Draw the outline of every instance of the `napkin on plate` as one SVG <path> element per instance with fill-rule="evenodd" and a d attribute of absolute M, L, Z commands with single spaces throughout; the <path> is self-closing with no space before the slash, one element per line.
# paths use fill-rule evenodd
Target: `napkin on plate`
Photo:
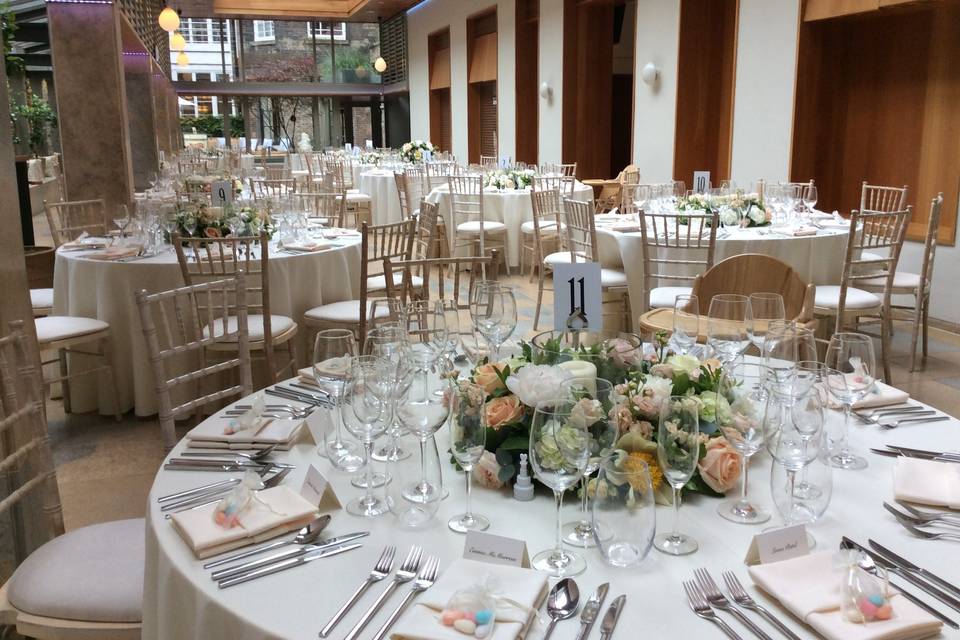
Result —
<path fill-rule="evenodd" d="M 310 252 L 322 251 L 337 246 L 336 244 L 325 240 L 313 240 L 315 241 L 304 242 L 284 243 L 283 249 L 287 251 Z"/>
<path fill-rule="evenodd" d="M 212 419 L 202 422 L 187 433 L 186 438 L 192 443 L 201 441 L 206 442 L 219 442 L 231 444 L 249 443 L 266 444 L 283 444 L 292 441 L 303 424 L 303 420 L 290 418 L 280 418 L 268 419 L 260 418 L 262 424 L 257 428 L 239 431 L 232 434 L 224 434 L 224 429 L 228 424 L 226 420 Z"/>
<path fill-rule="evenodd" d="M 912 603 L 896 594 L 891 598 L 894 614 L 890 620 L 859 624 L 847 621 L 841 611 L 841 584 L 844 570 L 833 566 L 833 552 L 825 551 L 774 563 L 752 566 L 748 570 L 755 584 L 776 599 L 794 615 L 802 620 L 828 640 L 913 640 L 939 634 L 943 624 Z"/>
<path fill-rule="evenodd" d="M 107 248 L 103 250 L 88 254 L 84 257 L 91 260 L 110 261 L 115 261 L 139 256 L 143 249 L 142 245 L 129 245 L 125 246 L 116 246 Z"/>
<path fill-rule="evenodd" d="M 317 515 L 317 508 L 288 486 L 281 485 L 256 492 L 256 498 L 240 516 L 238 526 L 227 528 L 219 526 L 214 519 L 216 503 L 172 514 L 171 519 L 176 530 L 191 548 L 199 560 L 250 544 L 255 544 L 293 530 L 301 528 L 311 521 Z"/>
<path fill-rule="evenodd" d="M 960 463 L 920 459 L 901 456 L 895 459 L 893 470 L 894 495 L 896 499 L 915 503 L 960 509 Z"/>
<path fill-rule="evenodd" d="M 533 570 L 503 565 L 488 564 L 470 560 L 457 559 L 445 570 L 432 587 L 422 593 L 395 624 L 390 635 L 391 640 L 464 640 L 467 636 L 441 623 L 440 614 L 452 595 L 457 591 L 478 583 L 482 584 L 489 579 L 489 584 L 498 596 L 519 603 L 533 611 L 524 611 L 501 600 L 496 612 L 496 620 L 492 634 L 486 640 L 519 640 L 525 637 L 536 616 L 536 611 L 547 596 L 548 583 L 545 575 Z"/>
<path fill-rule="evenodd" d="M 612 231 L 623 233 L 639 232 L 641 229 L 639 222 L 633 222 L 626 221 L 615 223 L 608 228 Z"/>
<path fill-rule="evenodd" d="M 819 230 L 815 227 L 809 226 L 802 226 L 792 230 L 791 234 L 796 237 L 812 236 L 816 236 Z"/>
<path fill-rule="evenodd" d="M 877 380 L 873 391 L 852 406 L 854 410 L 858 410 L 906 403 L 910 396 L 907 392 L 890 386 L 878 381 Z"/>
<path fill-rule="evenodd" d="M 107 246 L 110 240 L 107 238 L 92 236 L 84 231 L 74 240 L 61 244 L 60 249 L 70 251 L 96 249 L 103 248 Z"/>

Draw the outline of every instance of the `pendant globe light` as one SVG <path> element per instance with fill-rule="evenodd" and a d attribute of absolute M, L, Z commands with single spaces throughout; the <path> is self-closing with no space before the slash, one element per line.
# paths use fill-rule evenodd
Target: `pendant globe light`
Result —
<path fill-rule="evenodd" d="M 181 51 L 178 55 L 176 59 L 176 63 L 178 66 L 185 67 L 189 65 L 189 59 L 186 53 Z"/>
<path fill-rule="evenodd" d="M 171 36 L 169 45 L 171 50 L 181 52 L 185 50 L 186 44 L 185 39 L 182 34 L 175 30 Z"/>
<path fill-rule="evenodd" d="M 164 30 L 171 33 L 179 28 L 180 24 L 180 18 L 176 11 L 168 6 L 160 12 L 158 19 L 159 26 Z"/>
<path fill-rule="evenodd" d="M 383 73 L 387 68 L 387 64 L 383 57 L 378 57 L 374 63 L 374 67 L 378 73 Z"/>

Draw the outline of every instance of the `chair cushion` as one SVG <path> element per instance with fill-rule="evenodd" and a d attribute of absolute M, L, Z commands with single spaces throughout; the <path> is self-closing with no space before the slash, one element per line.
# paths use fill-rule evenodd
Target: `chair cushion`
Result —
<path fill-rule="evenodd" d="M 886 259 L 886 256 L 873 252 L 866 251 L 862 251 L 860 258 L 862 260 L 882 260 Z"/>
<path fill-rule="evenodd" d="M 692 291 L 692 287 L 678 287 L 666 286 L 664 287 L 657 287 L 651 290 L 649 296 L 649 306 L 651 309 L 664 308 L 674 308 L 676 297 L 682 295 L 689 295 Z"/>
<path fill-rule="evenodd" d="M 48 316 L 35 319 L 38 341 L 42 344 L 95 333 L 109 329 L 109 323 L 93 318 L 66 316 Z"/>
<path fill-rule="evenodd" d="M 248 318 L 248 339 L 252 342 L 264 341 L 264 315 L 250 314 Z M 297 325 L 292 319 L 285 316 L 271 315 L 271 333 L 274 338 L 284 334 Z M 237 331 L 237 316 L 227 316 L 227 332 L 231 333 Z M 223 335 L 223 319 L 216 319 L 214 323 L 214 335 Z M 202 336 L 209 337 L 208 327 L 204 327 Z"/>
<path fill-rule="evenodd" d="M 360 300 L 350 300 L 346 301 L 337 302 L 313 308 L 304 313 L 305 317 L 312 320 L 342 323 L 354 323 L 359 324 L 360 318 Z M 378 306 L 377 318 L 387 317 L 389 310 L 382 306 Z M 372 301 L 368 300 L 367 305 L 368 313 L 372 306 Z"/>
<path fill-rule="evenodd" d="M 53 306 L 53 288 L 42 288 L 40 289 L 31 289 L 30 292 L 31 303 L 33 310 L 51 309 Z"/>
<path fill-rule="evenodd" d="M 357 203 L 358 202 L 371 202 L 372 200 L 371 196 L 362 193 L 356 192 L 351 192 L 347 191 L 346 198 L 347 202 Z"/>
<path fill-rule="evenodd" d="M 554 221 L 542 221 L 539 226 L 541 234 L 556 234 L 557 230 L 557 223 Z M 522 223 L 521 232 L 525 234 L 534 234 L 534 224 L 532 220 Z M 558 228 L 561 230 L 565 229 L 565 225 L 561 224 Z"/>
<path fill-rule="evenodd" d="M 459 224 L 457 227 L 458 232 L 479 234 L 480 230 L 480 221 L 470 221 Z M 485 220 L 483 223 L 483 228 L 485 233 L 492 233 L 504 231 L 506 230 L 506 226 L 501 222 Z"/>
<path fill-rule="evenodd" d="M 920 284 L 920 275 L 913 273 L 897 271 L 894 275 L 893 284 L 893 289 L 917 289 Z M 886 277 L 882 276 L 861 280 L 857 284 L 864 289 L 871 291 L 877 290 L 882 291 L 886 285 Z"/>
<path fill-rule="evenodd" d="M 571 260 L 569 251 L 560 251 L 546 255 L 543 260 L 543 263 L 548 265 L 557 264 L 569 264 Z M 578 254 L 577 262 L 582 262 L 585 260 Z"/>
<path fill-rule="evenodd" d="M 867 309 L 881 306 L 882 300 L 874 294 L 864 290 L 850 287 L 847 291 L 845 305 L 845 309 Z M 835 285 L 828 285 L 826 286 L 817 286 L 815 296 L 815 307 L 827 309 L 838 309 L 839 303 L 840 287 Z"/>
<path fill-rule="evenodd" d="M 386 279 L 384 275 L 372 276 L 367 278 L 367 288 L 368 292 L 378 291 L 382 291 L 386 290 Z M 399 272 L 393 273 L 392 283 L 395 287 L 402 285 L 403 279 L 403 274 Z M 420 276 L 411 275 L 411 285 L 416 288 L 423 286 L 423 280 Z"/>
<path fill-rule="evenodd" d="M 143 518 L 108 522 L 85 527 L 71 531 L 48 542 L 35 551 L 18 567 L 8 583 L 9 602 L 20 611 L 40 616 L 92 622 L 131 623 L 141 622 L 145 556 L 145 526 Z"/>
<path fill-rule="evenodd" d="M 624 271 L 615 269 L 601 268 L 601 288 L 624 286 L 627 284 L 627 277 Z"/>

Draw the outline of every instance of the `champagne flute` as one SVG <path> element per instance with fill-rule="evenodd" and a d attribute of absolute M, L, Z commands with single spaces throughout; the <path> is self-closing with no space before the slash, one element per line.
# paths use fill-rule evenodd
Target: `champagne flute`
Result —
<path fill-rule="evenodd" d="M 699 335 L 700 318 L 699 309 L 699 302 L 696 295 L 678 295 L 675 299 L 673 321 L 673 341 L 682 354 L 686 355 L 696 345 Z"/>
<path fill-rule="evenodd" d="M 348 383 L 340 406 L 341 416 L 346 429 L 363 443 L 365 451 L 364 478 L 363 487 L 366 494 L 350 501 L 346 506 L 347 513 L 363 517 L 375 517 L 387 512 L 387 505 L 383 500 L 374 495 L 373 489 L 376 485 L 373 476 L 373 442 L 385 433 L 390 420 L 390 408 L 392 393 L 390 377 L 383 372 L 388 368 L 387 363 L 374 356 L 360 356 L 352 359 Z"/>
<path fill-rule="evenodd" d="M 749 338 L 758 351 L 762 352 L 765 336 L 771 322 L 785 320 L 785 313 L 784 302 L 781 294 L 769 292 L 750 293 L 749 300 L 751 313 L 748 319 L 746 327 Z"/>
<path fill-rule="evenodd" d="M 342 398 L 352 358 L 357 356 L 357 349 L 352 331 L 344 329 L 329 329 L 318 332 L 314 346 L 312 372 L 316 383 L 338 407 Z M 336 422 L 332 440 L 325 436 L 326 440 L 317 452 L 321 455 L 327 455 L 334 466 L 345 471 L 356 471 L 364 464 L 356 443 L 346 440 L 342 436 L 342 414 L 338 409 L 334 418 Z"/>
<path fill-rule="evenodd" d="M 515 298 L 511 288 L 495 281 L 482 281 L 475 284 L 471 296 L 470 309 L 472 321 L 477 330 L 487 339 L 492 348 L 493 359 L 498 362 L 501 356 L 500 351 L 503 343 L 508 339 L 515 329 L 517 324 L 517 307 Z"/>
<path fill-rule="evenodd" d="M 731 363 L 743 354 L 750 343 L 747 333 L 746 327 L 752 320 L 749 297 L 736 294 L 716 294 L 711 300 L 708 313 L 707 340 L 708 344 L 717 355 L 723 364 Z"/>
<path fill-rule="evenodd" d="M 697 467 L 700 449 L 699 414 L 699 403 L 695 398 L 686 396 L 670 396 L 661 406 L 658 429 L 657 456 L 664 477 L 673 489 L 674 519 L 672 532 L 658 534 L 654 540 L 654 545 L 659 551 L 672 555 L 685 555 L 695 552 L 699 546 L 696 540 L 690 536 L 679 532 L 679 512 L 682 488 L 692 477 Z"/>
<path fill-rule="evenodd" d="M 854 404 L 864 398 L 875 386 L 875 360 L 872 338 L 863 334 L 848 332 L 841 332 L 833 335 L 827 350 L 824 362 L 823 382 L 828 392 L 844 409 L 844 418 L 842 430 L 830 442 L 833 453 L 830 458 L 831 464 L 837 468 L 857 470 L 867 467 L 867 460 L 851 452 L 848 441 L 850 417 Z"/>
<path fill-rule="evenodd" d="M 487 427 L 483 388 L 475 384 L 464 381 L 453 387 L 451 397 L 453 419 L 450 426 L 450 444 L 452 454 L 465 473 L 466 489 L 466 513 L 454 516 L 448 522 L 448 527 L 455 532 L 464 533 L 473 530 L 481 531 L 489 528 L 490 522 L 486 517 L 473 513 L 471 506 L 472 482 L 472 472 L 485 450 Z"/>

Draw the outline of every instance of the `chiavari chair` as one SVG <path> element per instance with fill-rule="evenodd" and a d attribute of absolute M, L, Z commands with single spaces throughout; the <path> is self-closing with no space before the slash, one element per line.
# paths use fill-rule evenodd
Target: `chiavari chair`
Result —
<path fill-rule="evenodd" d="M 296 192 L 296 182 L 293 178 L 281 179 L 274 179 L 259 177 L 251 177 L 250 182 L 251 191 L 255 201 L 261 198 L 276 198 L 287 195 L 292 194 Z"/>
<path fill-rule="evenodd" d="M 487 255 L 488 248 L 497 248 L 505 252 L 506 244 L 506 225 L 502 222 L 485 219 L 483 180 L 482 175 L 456 175 L 448 177 L 451 223 L 454 235 L 453 255 L 458 255 L 458 249 L 466 249 L 473 255 Z"/>
<path fill-rule="evenodd" d="M 75 240 L 85 232 L 89 235 L 98 236 L 106 236 L 109 227 L 106 214 L 106 207 L 103 199 L 93 199 L 91 200 L 72 201 L 53 203 L 43 200 L 43 205 L 55 247 L 59 248 L 62 244 Z"/>
<path fill-rule="evenodd" d="M 716 244 L 716 234 L 719 223 L 717 213 L 707 214 L 655 214 L 639 210 L 644 270 L 643 279 L 643 313 L 652 308 L 672 308 L 678 295 L 690 294 L 697 275 L 713 268 Z M 689 286 L 679 285 L 687 282 Z"/>
<path fill-rule="evenodd" d="M 324 174 L 332 180 L 334 190 L 344 194 L 346 216 L 351 226 L 358 228 L 364 223 L 371 223 L 372 201 L 371 196 L 361 193 L 353 188 L 352 169 L 349 159 L 339 158 L 324 161 Z"/>

